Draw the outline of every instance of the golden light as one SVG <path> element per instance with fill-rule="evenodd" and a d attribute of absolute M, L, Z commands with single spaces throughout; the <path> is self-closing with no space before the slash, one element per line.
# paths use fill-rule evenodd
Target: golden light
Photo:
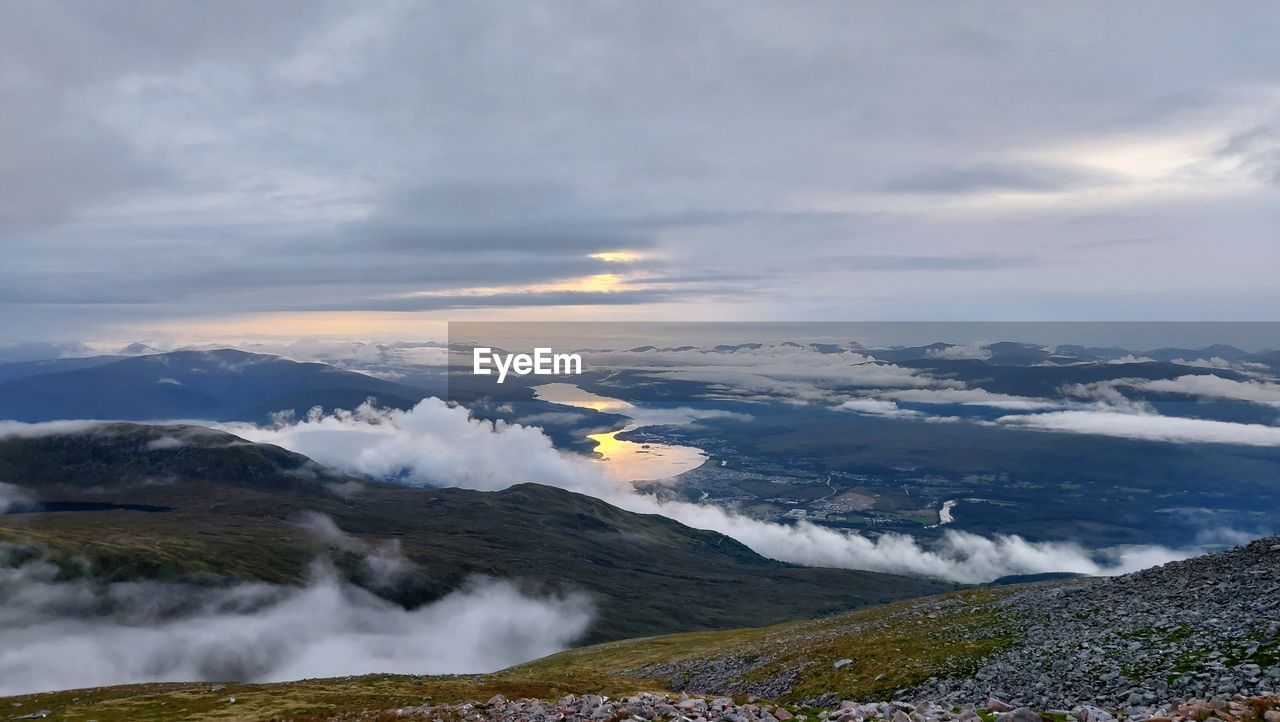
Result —
<path fill-rule="evenodd" d="M 643 259 L 641 254 L 629 251 L 614 251 L 590 254 L 589 257 L 603 261 L 607 263 L 633 263 Z"/>

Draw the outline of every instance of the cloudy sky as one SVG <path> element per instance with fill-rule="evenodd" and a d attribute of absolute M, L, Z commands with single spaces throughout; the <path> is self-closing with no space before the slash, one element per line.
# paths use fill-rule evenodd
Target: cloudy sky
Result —
<path fill-rule="evenodd" d="M 65 2 L 9 0 L 0 7 L 0 331 L 7 340 L 88 340 L 257 334 L 403 338 L 456 319 L 1031 320 L 1275 320 L 1280 259 L 1280 4 L 1117 3 L 591 2 Z"/>

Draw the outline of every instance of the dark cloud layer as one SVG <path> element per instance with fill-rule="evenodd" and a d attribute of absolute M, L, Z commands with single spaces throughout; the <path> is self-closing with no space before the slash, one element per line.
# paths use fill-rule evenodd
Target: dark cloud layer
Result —
<path fill-rule="evenodd" d="M 633 305 L 683 317 L 782 319 L 867 318 L 1268 318 L 1280 300 L 1270 269 L 1280 264 L 1272 233 L 1279 221 L 1280 46 L 1273 42 L 1280 9 L 1272 3 L 1076 3 L 1051 7 L 997 2 L 930 8 L 876 3 L 540 2 L 112 2 L 16 0 L 0 6 L 0 331 L 10 339 L 115 338 L 188 319 L 317 309 L 438 314 L 510 306 Z"/>

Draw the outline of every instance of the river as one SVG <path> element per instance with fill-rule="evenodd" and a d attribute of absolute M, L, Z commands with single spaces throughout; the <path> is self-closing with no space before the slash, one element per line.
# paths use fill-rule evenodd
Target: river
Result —
<path fill-rule="evenodd" d="M 556 404 L 605 412 L 626 416 L 632 420 L 621 429 L 587 435 L 595 444 L 594 450 L 610 478 L 631 482 L 669 479 L 699 466 L 707 459 L 706 453 L 696 447 L 657 443 L 639 443 L 618 439 L 617 435 L 642 427 L 634 420 L 640 410 L 630 402 L 593 394 L 569 383 L 553 383 L 532 387 L 538 399 Z"/>

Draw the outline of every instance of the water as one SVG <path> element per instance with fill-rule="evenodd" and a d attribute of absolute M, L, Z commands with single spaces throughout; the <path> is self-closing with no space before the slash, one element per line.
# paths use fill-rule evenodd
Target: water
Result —
<path fill-rule="evenodd" d="M 618 439 L 617 435 L 642 427 L 634 420 L 641 410 L 630 402 L 590 393 L 572 384 L 554 383 L 533 387 L 537 399 L 552 403 L 627 416 L 631 421 L 619 430 L 587 435 L 595 444 L 594 450 L 611 478 L 629 482 L 671 479 L 704 463 L 707 457 L 703 451 L 695 447 L 657 443 L 639 443 Z"/>

